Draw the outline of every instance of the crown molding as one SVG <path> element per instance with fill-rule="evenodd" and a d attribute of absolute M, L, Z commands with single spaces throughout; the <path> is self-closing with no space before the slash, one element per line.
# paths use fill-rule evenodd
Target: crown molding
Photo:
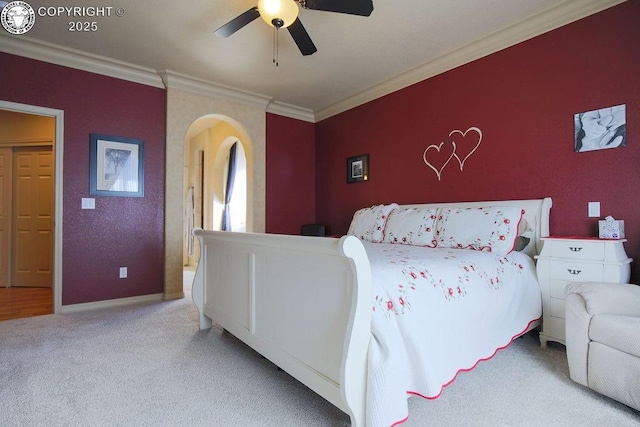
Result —
<path fill-rule="evenodd" d="M 0 51 L 20 56 L 103 75 L 142 84 L 160 88 L 164 88 L 163 82 L 155 70 L 97 55 L 57 45 L 51 43 L 19 36 L 10 36 L 0 35 Z"/>
<path fill-rule="evenodd" d="M 176 89 L 200 95 L 206 95 L 216 98 L 220 98 L 257 107 L 267 112 L 300 120 L 311 122 L 315 122 L 313 111 L 285 103 L 275 102 L 269 97 L 223 85 L 214 82 L 192 77 L 181 73 L 169 70 L 166 70 L 160 73 L 166 88 Z"/>
<path fill-rule="evenodd" d="M 312 110 L 299 107 L 289 104 L 273 101 L 267 108 L 267 112 L 299 120 L 308 122 L 315 123 L 315 116 Z"/>
<path fill-rule="evenodd" d="M 292 105 L 275 101 L 269 97 L 223 85 L 214 82 L 192 77 L 181 73 L 169 70 L 166 70 L 160 73 L 166 88 L 177 89 L 200 95 L 204 94 L 216 98 L 221 98 L 261 108 L 267 112 L 300 120 L 311 122 L 315 122 L 313 111 Z"/>
<path fill-rule="evenodd" d="M 377 85 L 315 112 L 315 121 L 320 121 L 432 77 L 532 38 L 624 2 L 625 0 L 566 0 L 544 10 L 538 12 L 445 54 L 408 71 L 386 80 Z"/>
<path fill-rule="evenodd" d="M 196 94 L 203 95 L 208 95 L 215 98 L 220 98 L 253 106 L 266 110 L 267 106 L 271 100 L 269 97 L 251 92 L 240 90 L 213 82 L 189 76 L 184 74 L 169 70 L 164 70 L 160 75 L 167 89 L 177 89 Z"/>
<path fill-rule="evenodd" d="M 311 110 L 277 102 L 272 102 L 271 98 L 211 82 L 168 70 L 161 72 L 151 69 L 74 49 L 68 48 L 51 43 L 23 37 L 0 35 L 0 51 L 32 59 L 85 71 L 164 89 L 170 87 L 198 94 L 204 94 L 258 107 L 271 113 L 306 121 L 314 122 L 314 116 Z"/>

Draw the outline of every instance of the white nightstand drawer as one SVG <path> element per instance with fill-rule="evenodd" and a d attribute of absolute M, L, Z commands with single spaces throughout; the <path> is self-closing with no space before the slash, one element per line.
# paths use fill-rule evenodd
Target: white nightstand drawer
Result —
<path fill-rule="evenodd" d="M 549 313 L 546 313 L 551 316 L 551 317 L 565 319 L 565 300 L 563 299 L 549 298 Z"/>
<path fill-rule="evenodd" d="M 604 260 L 605 254 L 605 246 L 598 241 L 581 240 L 575 239 L 577 240 L 566 241 L 562 240 L 546 241 L 545 244 L 551 243 L 550 252 L 549 256 L 556 258 L 565 258 L 579 260 L 589 260 L 600 261 Z"/>
<path fill-rule="evenodd" d="M 552 260 L 550 263 L 550 267 L 549 274 L 551 279 L 563 280 L 572 282 L 579 281 L 587 281 L 591 282 L 598 281 L 603 281 L 604 277 L 604 268 L 603 264 L 593 263 L 582 263 L 574 261 L 566 261 Z"/>

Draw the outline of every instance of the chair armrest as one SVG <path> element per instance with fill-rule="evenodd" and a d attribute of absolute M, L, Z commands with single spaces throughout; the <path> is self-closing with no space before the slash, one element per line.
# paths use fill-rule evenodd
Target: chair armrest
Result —
<path fill-rule="evenodd" d="M 634 316 L 640 316 L 640 286 L 632 284 L 609 283 L 589 282 L 576 282 L 568 285 L 566 289 L 567 298 L 571 294 L 577 294 L 581 295 L 585 302 L 585 306 L 587 313 L 591 315 L 604 314 L 610 314 Z"/>
<path fill-rule="evenodd" d="M 640 286 L 628 284 L 589 282 L 576 282 L 568 285 L 566 289 L 565 321 L 566 351 L 571 379 L 583 385 L 588 386 L 588 373 L 589 327 L 592 317 L 599 314 L 611 314 L 640 316 Z"/>
<path fill-rule="evenodd" d="M 588 372 L 587 367 L 589 340 L 589 327 L 592 316 L 586 310 L 586 304 L 584 299 L 580 293 L 568 293 L 565 308 L 565 320 L 566 352 L 570 377 L 573 380 L 585 386 L 588 386 Z"/>

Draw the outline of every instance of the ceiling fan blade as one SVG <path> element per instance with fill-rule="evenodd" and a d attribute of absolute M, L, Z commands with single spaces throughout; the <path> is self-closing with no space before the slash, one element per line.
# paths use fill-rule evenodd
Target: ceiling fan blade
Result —
<path fill-rule="evenodd" d="M 215 35 L 221 37 L 227 37 L 234 33 L 260 16 L 257 6 L 250 9 L 233 19 L 216 30 L 214 32 Z"/>
<path fill-rule="evenodd" d="M 305 0 L 300 2 L 303 8 L 317 10 L 365 16 L 369 16 L 373 10 L 373 0 Z"/>
<path fill-rule="evenodd" d="M 297 17 L 293 24 L 287 27 L 291 35 L 301 52 L 305 56 L 310 55 L 316 52 L 317 49 L 306 30 L 299 19 Z"/>

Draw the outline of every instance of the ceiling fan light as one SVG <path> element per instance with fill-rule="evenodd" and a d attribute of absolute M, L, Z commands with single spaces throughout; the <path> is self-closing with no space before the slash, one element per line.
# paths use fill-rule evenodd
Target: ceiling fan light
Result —
<path fill-rule="evenodd" d="M 282 27 L 288 27 L 296 20 L 299 10 L 297 5 L 294 0 L 259 0 L 257 5 L 260 15 L 265 22 L 274 27 L 274 20 L 281 20 L 283 23 Z"/>

